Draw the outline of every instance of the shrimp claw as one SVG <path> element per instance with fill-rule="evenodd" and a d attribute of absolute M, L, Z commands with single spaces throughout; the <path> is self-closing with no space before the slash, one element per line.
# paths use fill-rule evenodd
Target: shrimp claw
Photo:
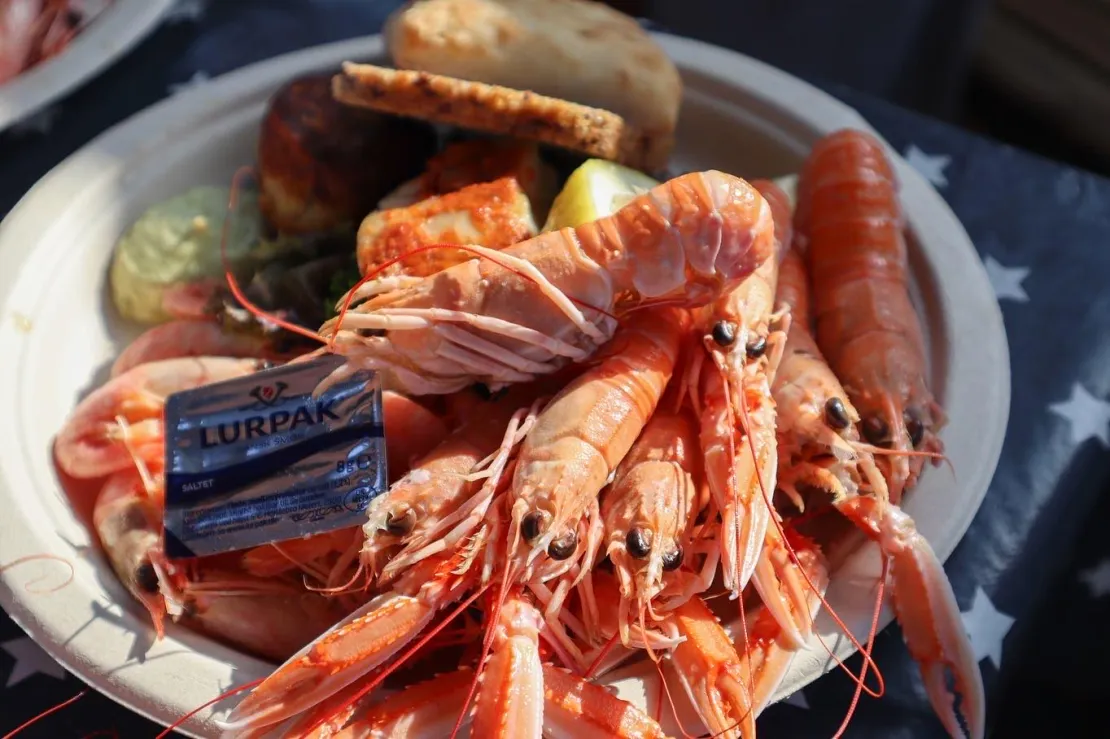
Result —
<path fill-rule="evenodd" d="M 393 590 L 379 595 L 326 632 L 287 661 L 251 692 L 220 726 L 226 731 L 237 731 L 275 724 L 314 706 L 386 662 L 428 626 L 438 611 L 456 599 L 470 580 L 455 575 L 452 571 L 457 563 L 452 559 L 432 558 L 409 570 Z"/>
<path fill-rule="evenodd" d="M 985 731 L 985 700 L 981 673 L 968 637 L 961 621 L 959 608 L 942 566 L 925 538 L 918 533 L 912 519 L 894 504 L 872 497 L 850 497 L 835 503 L 837 508 L 880 546 L 884 554 L 892 558 L 893 606 L 910 653 L 918 663 L 932 707 L 951 736 L 982 739 Z M 954 708 L 954 699 L 946 684 L 946 673 L 949 669 L 953 674 L 955 691 L 961 695 L 961 709 L 968 731 L 962 728 Z"/>

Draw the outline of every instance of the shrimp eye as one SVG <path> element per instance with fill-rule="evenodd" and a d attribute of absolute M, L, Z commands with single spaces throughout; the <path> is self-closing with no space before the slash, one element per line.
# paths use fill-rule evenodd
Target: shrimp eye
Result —
<path fill-rule="evenodd" d="M 387 532 L 396 536 L 402 536 L 411 533 L 416 523 L 416 515 L 413 509 L 407 507 L 399 511 L 395 510 L 388 513 L 386 518 L 385 527 Z"/>
<path fill-rule="evenodd" d="M 521 523 L 521 533 L 525 541 L 531 544 L 542 535 L 547 527 L 547 517 L 544 511 L 533 511 L 522 518 Z"/>
<path fill-rule="evenodd" d="M 665 571 L 673 571 L 677 569 L 681 566 L 683 559 L 683 551 L 681 545 L 676 545 L 675 549 L 664 554 L 662 558 L 662 566 Z"/>
<path fill-rule="evenodd" d="M 746 353 L 749 359 L 759 359 L 766 351 L 767 341 L 765 337 L 758 337 L 748 344 L 746 348 Z"/>
<path fill-rule="evenodd" d="M 155 594 L 159 592 L 159 585 L 157 575 L 154 567 L 150 561 L 145 561 L 135 569 L 135 579 L 138 586 L 143 592 L 150 594 Z"/>
<path fill-rule="evenodd" d="M 649 555 L 653 534 L 652 530 L 639 527 L 634 527 L 628 531 L 626 538 L 626 544 L 627 550 L 632 557 L 639 559 L 644 559 Z"/>
<path fill-rule="evenodd" d="M 891 438 L 889 428 L 885 421 L 881 417 L 873 416 L 863 420 L 862 427 L 862 431 L 865 438 L 872 444 L 879 447 L 889 447 L 891 444 Z"/>
<path fill-rule="evenodd" d="M 736 324 L 729 321 L 722 320 L 715 323 L 712 329 L 711 335 L 714 342 L 722 347 L 727 347 L 732 345 L 736 339 Z"/>
<path fill-rule="evenodd" d="M 548 553 L 551 558 L 562 561 L 567 559 L 573 555 L 577 547 L 577 536 L 575 532 L 570 531 L 552 540 L 549 545 L 548 549 Z"/>
<path fill-rule="evenodd" d="M 842 400 L 836 396 L 828 399 L 825 405 L 825 420 L 828 426 L 836 430 L 844 430 L 850 426 L 851 420 Z"/>
<path fill-rule="evenodd" d="M 919 447 L 924 437 L 925 429 L 924 424 L 915 410 L 911 409 L 905 412 L 904 417 L 906 427 L 909 434 L 912 446 L 915 448 Z"/>

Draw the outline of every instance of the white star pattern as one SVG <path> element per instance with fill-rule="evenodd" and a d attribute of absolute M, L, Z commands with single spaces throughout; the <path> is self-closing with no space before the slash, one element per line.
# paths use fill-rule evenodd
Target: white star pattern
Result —
<path fill-rule="evenodd" d="M 179 23 L 185 21 L 196 22 L 203 18 L 206 10 L 206 4 L 205 0 L 178 0 L 166 14 L 164 18 L 165 23 L 170 24 Z"/>
<path fill-rule="evenodd" d="M 1029 298 L 1021 284 L 1029 274 L 1031 269 L 1024 267 L 1005 267 L 989 255 L 984 258 L 984 264 L 989 280 L 998 300 L 1009 299 L 1019 302 L 1028 302 Z"/>
<path fill-rule="evenodd" d="M 1100 598 L 1110 595 L 1110 559 L 1106 559 L 1094 567 L 1083 571 L 1079 575 L 1079 579 L 1085 583 L 1094 598 Z"/>
<path fill-rule="evenodd" d="M 44 135 L 50 133 L 58 117 L 60 111 L 58 106 L 52 106 L 40 110 L 35 113 L 24 118 L 10 126 L 9 130 L 13 135 L 24 136 L 32 134 Z"/>
<path fill-rule="evenodd" d="M 1070 397 L 1067 401 L 1051 404 L 1048 410 L 1070 422 L 1071 442 L 1077 446 L 1091 437 L 1097 437 L 1104 446 L 1110 447 L 1110 404 L 1092 395 L 1080 383 L 1074 383 Z"/>
<path fill-rule="evenodd" d="M 951 161 L 951 157 L 947 155 L 928 155 L 915 145 L 910 144 L 905 156 L 906 162 L 936 187 L 945 187 L 948 183 L 944 170 Z"/>
<path fill-rule="evenodd" d="M 14 658 L 15 662 L 4 686 L 9 688 L 36 674 L 44 674 L 60 680 L 64 679 L 66 675 L 65 669 L 29 638 L 24 637 L 0 643 L 0 648 Z"/>
<path fill-rule="evenodd" d="M 806 698 L 803 690 L 798 690 L 781 701 L 785 704 L 793 706 L 797 708 L 808 710 L 810 707 Z"/>
<path fill-rule="evenodd" d="M 194 73 L 190 79 L 184 82 L 170 84 L 168 88 L 170 95 L 177 95 L 190 89 L 204 85 L 209 81 L 210 77 L 205 71 L 198 71 Z"/>
<path fill-rule="evenodd" d="M 977 662 L 988 657 L 996 668 L 1000 668 L 1002 656 L 1003 642 L 1013 624 L 1015 619 L 997 610 L 980 586 L 975 593 L 971 609 L 961 613 L 963 623 L 972 645 Z"/>

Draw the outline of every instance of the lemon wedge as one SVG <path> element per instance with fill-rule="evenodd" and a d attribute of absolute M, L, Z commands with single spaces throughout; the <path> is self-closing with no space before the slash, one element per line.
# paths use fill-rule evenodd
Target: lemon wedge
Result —
<path fill-rule="evenodd" d="M 577 168 L 570 176 L 552 204 L 543 230 L 548 231 L 577 226 L 610 215 L 636 197 L 660 183 L 639 171 L 606 160 L 590 159 Z"/>

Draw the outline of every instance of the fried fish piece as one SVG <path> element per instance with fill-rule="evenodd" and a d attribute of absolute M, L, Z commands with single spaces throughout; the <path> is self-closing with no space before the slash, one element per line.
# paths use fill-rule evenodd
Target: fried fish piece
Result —
<path fill-rule="evenodd" d="M 377 210 L 407 206 L 429 197 L 446 194 L 476 183 L 493 181 L 505 177 L 514 177 L 528 197 L 537 223 L 543 222 L 558 188 L 558 177 L 553 168 L 542 160 L 537 143 L 496 137 L 470 139 L 451 143 L 428 161 L 425 170 L 420 176 L 408 181 L 378 202 Z"/>
<path fill-rule="evenodd" d="M 588 156 L 612 160 L 644 171 L 655 171 L 664 167 L 673 145 L 673 134 L 664 137 L 650 134 L 629 123 L 615 113 L 525 91 L 417 71 L 391 69 L 373 65 L 346 62 L 333 80 L 333 95 L 345 104 L 518 138 L 532 140 L 582 153 Z"/>
<path fill-rule="evenodd" d="M 538 231 L 527 196 L 514 177 L 504 177 L 492 182 L 474 184 L 444 195 L 429 197 L 407 207 L 376 211 L 365 218 L 360 226 L 357 239 L 357 256 L 360 272 L 364 275 L 374 268 L 423 246 L 442 244 L 479 245 L 495 249 L 501 249 L 534 236 Z M 475 257 L 474 253 L 444 247 L 415 254 L 383 271 L 383 275 L 401 274 L 428 275 Z"/>
<path fill-rule="evenodd" d="M 331 73 L 315 73 L 291 79 L 271 98 L 259 134 L 258 157 L 260 208 L 267 221 L 283 233 L 296 234 L 327 231 L 344 226 L 353 226 L 372 209 L 379 199 L 405 179 L 418 173 L 437 145 L 434 129 L 426 124 L 342 105 L 331 96 Z"/>

